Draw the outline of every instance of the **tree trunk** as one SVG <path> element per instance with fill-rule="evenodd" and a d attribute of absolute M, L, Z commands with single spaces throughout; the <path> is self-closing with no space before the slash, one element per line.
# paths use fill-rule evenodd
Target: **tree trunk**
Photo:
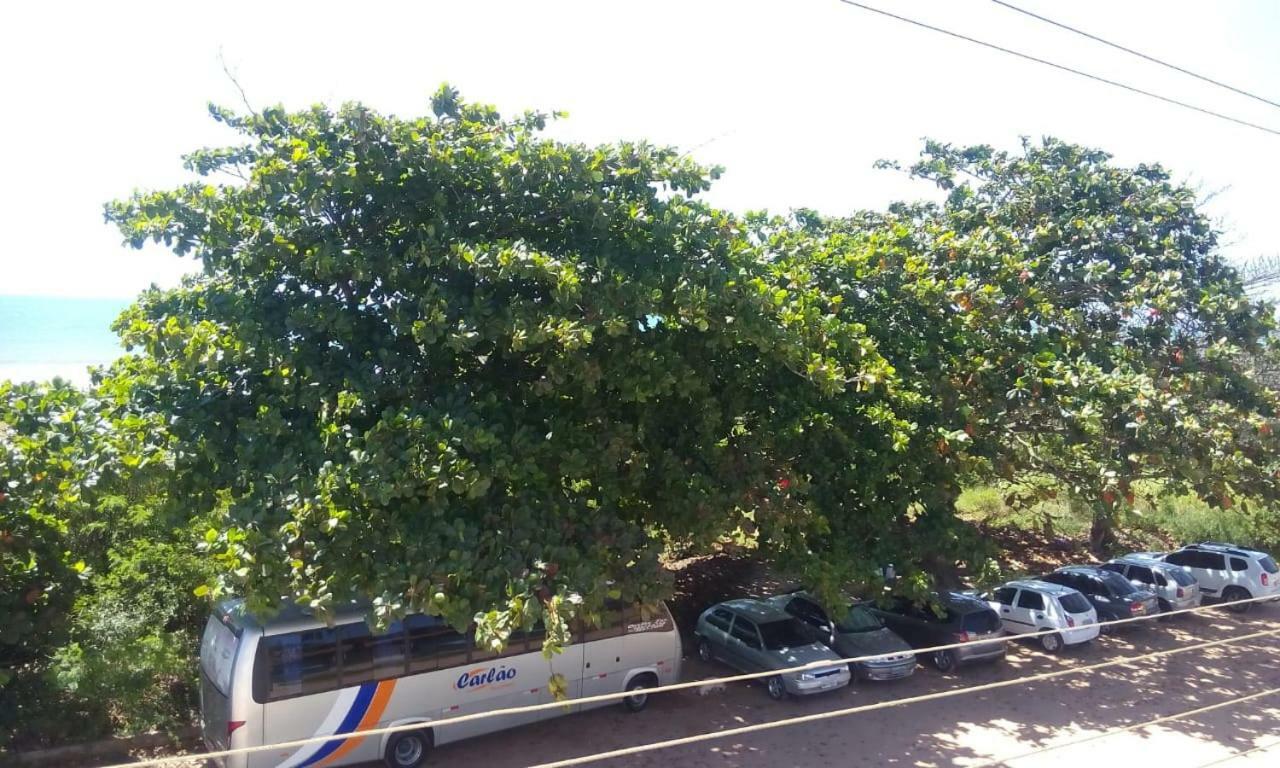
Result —
<path fill-rule="evenodd" d="M 1095 506 L 1090 533 L 1090 550 L 1094 555 L 1101 556 L 1107 554 L 1114 542 L 1114 537 L 1111 517 L 1107 510 Z"/>

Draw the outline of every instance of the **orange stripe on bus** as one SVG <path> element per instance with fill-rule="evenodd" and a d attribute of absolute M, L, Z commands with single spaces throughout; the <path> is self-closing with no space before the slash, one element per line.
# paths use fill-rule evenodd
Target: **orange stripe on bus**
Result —
<path fill-rule="evenodd" d="M 355 732 L 372 729 L 378 723 L 389 702 L 397 680 L 391 679 L 379 682 L 369 707 L 356 727 Z M 317 766 L 327 765 L 356 748 L 364 741 L 365 737 L 350 737 L 337 749 L 317 764 Z"/>

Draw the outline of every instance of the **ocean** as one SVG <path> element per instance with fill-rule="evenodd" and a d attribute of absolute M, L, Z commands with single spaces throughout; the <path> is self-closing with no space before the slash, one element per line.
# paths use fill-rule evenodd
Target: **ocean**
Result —
<path fill-rule="evenodd" d="M 128 299 L 111 299 L 0 295 L 0 380 L 29 381 L 45 380 L 58 376 L 78 384 L 86 384 L 89 380 L 88 367 L 109 363 L 121 355 L 123 350 L 109 325 L 132 301 Z"/>

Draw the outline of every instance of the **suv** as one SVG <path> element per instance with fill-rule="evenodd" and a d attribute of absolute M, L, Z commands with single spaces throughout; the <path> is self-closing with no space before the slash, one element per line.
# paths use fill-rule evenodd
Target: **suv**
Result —
<path fill-rule="evenodd" d="M 1253 598 L 1280 596 L 1280 578 L 1276 577 L 1280 571 L 1275 560 L 1266 553 L 1214 542 L 1189 545 L 1164 555 L 1164 561 L 1182 568 L 1196 579 L 1203 596 L 1218 598 L 1228 602 Z M 1230 606 L 1231 610 L 1242 613 L 1248 611 L 1253 603 Z"/>
<path fill-rule="evenodd" d="M 952 671 L 959 663 L 1002 658 L 1005 654 L 1005 642 L 1001 639 L 1003 628 L 997 614 L 984 602 L 972 596 L 957 592 L 944 592 L 934 596 L 936 608 L 928 604 L 920 605 L 905 597 L 894 597 L 887 608 L 872 607 L 871 611 L 914 648 L 923 648 L 982 640 L 992 641 L 932 652 L 931 657 L 935 666 L 943 672 Z"/>
<path fill-rule="evenodd" d="M 737 599 L 714 605 L 700 615 L 695 630 L 699 658 L 705 662 L 719 660 L 740 671 L 750 673 L 791 668 L 815 662 L 832 661 L 832 666 L 781 674 L 766 678 L 766 689 L 771 699 L 780 700 L 788 694 L 803 695 L 833 690 L 846 686 L 850 681 L 850 672 L 839 656 L 822 643 L 814 642 L 802 622 L 769 603 L 753 599 Z"/>
<path fill-rule="evenodd" d="M 1112 560 L 1102 565 L 1101 568 L 1121 574 L 1137 587 L 1152 591 L 1157 595 L 1159 610 L 1165 612 L 1188 609 L 1199 605 L 1201 601 L 1201 591 L 1194 578 L 1183 569 L 1152 556 L 1143 554 L 1130 554 Z"/>
<path fill-rule="evenodd" d="M 1066 566 L 1042 577 L 1044 581 L 1072 588 L 1083 594 L 1096 610 L 1099 620 L 1103 622 L 1157 614 L 1159 609 L 1156 595 L 1152 591 L 1138 589 L 1122 576 L 1112 571 L 1093 566 Z"/>
<path fill-rule="evenodd" d="M 1096 611 L 1085 597 L 1075 589 L 1058 584 L 1036 580 L 1020 580 L 1007 583 L 987 596 L 988 604 L 999 613 L 1005 631 L 1011 634 L 1022 634 L 1046 631 L 1050 633 L 1040 635 L 1038 639 L 1044 650 L 1054 654 L 1067 645 L 1087 643 L 1100 635 Z"/>
<path fill-rule="evenodd" d="M 916 658 L 909 645 L 880 621 L 864 604 L 856 603 L 845 609 L 839 620 L 833 621 L 815 598 L 806 592 L 799 591 L 770 598 L 768 601 L 804 623 L 812 638 L 827 645 L 843 658 L 856 658 L 881 654 L 878 658 L 862 660 L 851 664 L 853 674 L 860 680 L 891 680 L 910 676 L 916 668 Z"/>

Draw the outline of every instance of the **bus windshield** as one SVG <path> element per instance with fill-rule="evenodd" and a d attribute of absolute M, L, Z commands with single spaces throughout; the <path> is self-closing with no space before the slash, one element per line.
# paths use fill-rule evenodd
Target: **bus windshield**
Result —
<path fill-rule="evenodd" d="M 239 641 L 237 634 L 215 615 L 208 619 L 201 644 L 200 655 L 201 666 L 206 676 L 223 695 L 229 695 L 232 669 Z"/>

